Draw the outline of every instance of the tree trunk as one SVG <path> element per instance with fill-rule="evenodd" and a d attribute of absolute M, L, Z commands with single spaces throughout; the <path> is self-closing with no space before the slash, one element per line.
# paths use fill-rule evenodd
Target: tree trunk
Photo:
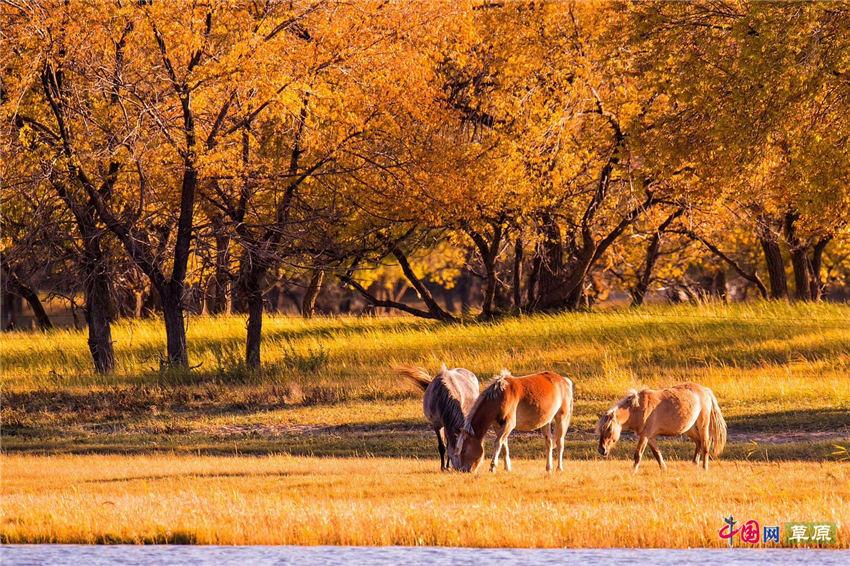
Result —
<path fill-rule="evenodd" d="M 563 310 L 574 310 L 578 308 L 584 295 L 585 281 L 594 263 L 623 231 L 652 201 L 651 196 L 645 204 L 626 215 L 612 232 L 598 243 L 594 238 L 591 226 L 597 213 L 606 199 L 614 171 L 620 161 L 620 149 L 626 140 L 616 116 L 605 110 L 596 90 L 591 89 L 595 99 L 598 113 L 605 118 L 613 129 L 615 144 L 596 181 L 596 190 L 585 210 L 578 228 L 570 233 L 568 266 L 563 260 L 560 229 L 554 218 L 548 215 L 544 216 L 544 268 L 540 278 L 540 288 L 537 299 L 537 306 L 544 311 Z"/>
<path fill-rule="evenodd" d="M 712 278 L 711 289 L 712 287 L 712 294 L 716 297 L 725 302 L 727 301 L 727 283 L 726 272 L 723 270 L 718 270 Z"/>
<path fill-rule="evenodd" d="M 811 300 L 811 282 L 812 280 L 809 261 L 805 247 L 796 247 L 790 251 L 791 262 L 794 274 L 795 288 L 795 299 L 803 301 L 807 301 Z"/>
<path fill-rule="evenodd" d="M 579 309 L 582 305 L 583 300 L 586 301 L 589 299 L 585 296 L 585 290 L 587 274 L 589 265 L 581 270 L 584 272 L 580 275 L 576 272 L 573 278 L 575 282 L 571 290 L 566 297 L 561 308 L 572 311 Z"/>
<path fill-rule="evenodd" d="M 9 268 L 7 263 L 6 270 L 6 276 L 10 291 L 18 295 L 28 303 L 33 312 L 36 324 L 39 329 L 43 331 L 53 328 L 52 323 L 41 302 L 36 291 L 20 278 L 14 270 Z"/>
<path fill-rule="evenodd" d="M 462 269 L 457 286 L 456 287 L 459 297 L 460 305 L 460 311 L 462 316 L 468 316 L 471 309 L 471 301 L 470 299 L 472 283 L 471 277 L 466 269 Z"/>
<path fill-rule="evenodd" d="M 536 274 L 536 287 L 534 295 L 534 304 L 529 306 L 533 308 L 540 304 L 548 301 L 550 296 L 556 292 L 562 284 L 561 272 L 563 267 L 563 248 L 560 228 L 555 220 L 551 215 L 545 214 L 542 220 L 541 234 L 543 239 L 538 248 L 539 270 Z"/>
<path fill-rule="evenodd" d="M 535 250 L 532 262 L 532 266 L 526 286 L 526 309 L 530 311 L 537 300 L 537 294 L 536 294 L 542 263 L 541 246 L 538 244 Z"/>
<path fill-rule="evenodd" d="M 134 301 L 134 317 L 138 319 L 143 317 L 145 313 L 146 299 L 146 293 L 145 289 L 133 289 Z"/>
<path fill-rule="evenodd" d="M 652 278 L 652 272 L 659 256 L 660 242 L 660 231 L 653 234 L 647 249 L 643 268 L 640 274 L 637 283 L 632 291 L 632 302 L 631 306 L 637 307 L 642 305 L 649 288 Z"/>
<path fill-rule="evenodd" d="M 262 323 L 264 307 L 263 296 L 263 286 L 266 270 L 260 267 L 255 267 L 245 274 L 244 286 L 248 313 L 245 362 L 247 367 L 252 370 L 259 370 L 261 366 Z"/>
<path fill-rule="evenodd" d="M 232 295 L 229 269 L 230 257 L 230 237 L 219 233 L 215 236 L 216 248 L 216 259 L 215 272 L 208 289 L 207 305 L 209 314 L 230 314 L 232 307 Z M 221 220 L 214 219 L 213 224 L 217 231 L 221 231 Z"/>
<path fill-rule="evenodd" d="M 85 317 L 88 328 L 88 344 L 96 371 L 101 374 L 108 374 L 114 371 L 115 360 L 113 344 L 111 333 L 111 306 L 109 296 L 108 282 L 103 275 L 97 275 L 86 291 L 86 300 Z"/>
<path fill-rule="evenodd" d="M 186 332 L 184 322 L 184 313 L 180 286 L 173 283 L 168 288 L 160 290 L 160 295 L 162 303 L 166 334 L 168 364 L 172 367 L 188 367 L 188 358 Z"/>
<path fill-rule="evenodd" d="M 100 244 L 100 234 L 95 231 L 90 232 L 86 230 L 83 234 L 85 245 L 82 267 L 85 275 L 85 317 L 88 329 L 88 344 L 96 371 L 101 374 L 107 374 L 114 371 L 115 360 L 113 344 L 111 333 L 111 322 L 113 315 L 112 295 L 110 287 L 110 274 L 107 270 Z"/>
<path fill-rule="evenodd" d="M 790 249 L 790 256 L 793 272 L 795 284 L 795 299 L 803 301 L 807 301 L 811 299 L 811 273 L 806 244 L 801 241 L 797 234 L 795 224 L 800 217 L 798 213 L 791 211 L 784 216 L 783 227 L 786 240 Z"/>
<path fill-rule="evenodd" d="M 642 305 L 652 280 L 652 273 L 655 265 L 660 254 L 660 249 L 662 234 L 669 228 L 672 223 L 684 213 L 685 208 L 678 208 L 665 219 L 657 228 L 653 234 L 648 245 L 643 269 L 639 276 L 638 281 L 632 293 L 632 306 L 636 307 Z"/>
<path fill-rule="evenodd" d="M 522 279 L 523 275 L 522 271 L 523 255 L 523 244 L 522 239 L 518 236 L 515 242 L 513 274 L 513 306 L 515 310 L 520 311 L 522 307 Z"/>
<path fill-rule="evenodd" d="M 491 318 L 495 313 L 494 303 L 497 297 L 499 283 L 496 271 L 496 262 L 503 235 L 502 219 L 491 224 L 493 229 L 491 240 L 487 239 L 486 235 L 470 228 L 466 229 L 475 244 L 482 261 L 485 272 L 485 280 L 484 295 L 482 305 L 482 317 Z"/>
<path fill-rule="evenodd" d="M 29 304 L 33 311 L 38 328 L 43 331 L 53 328 L 52 323 L 45 310 L 36 292 L 28 287 L 20 288 L 23 297 Z"/>
<path fill-rule="evenodd" d="M 485 318 L 491 318 L 494 314 L 494 300 L 496 296 L 496 291 L 497 281 L 495 271 L 495 262 L 486 256 L 484 259 L 485 277 L 485 283 L 484 296 L 482 304 L 482 313 Z"/>
<path fill-rule="evenodd" d="M 427 317 L 446 322 L 452 322 L 456 319 L 439 306 L 434 299 L 432 294 L 427 287 L 415 274 L 406 256 L 397 244 L 391 244 L 390 251 L 399 263 L 405 276 L 427 307 Z M 414 315 L 417 309 L 407 311 Z"/>
<path fill-rule="evenodd" d="M 762 248 L 768 273 L 770 286 L 770 299 L 788 299 L 788 293 L 787 281 L 784 262 L 779 245 L 773 237 L 765 235 L 760 238 Z"/>
<path fill-rule="evenodd" d="M 549 269 L 544 267 L 542 272 L 552 278 L 545 289 L 541 287 L 537 299 L 536 308 L 543 311 L 575 310 L 579 308 L 584 297 L 585 284 L 594 260 L 595 248 L 592 243 L 579 249 L 572 255 L 568 264 L 555 273 L 549 273 Z"/>
<path fill-rule="evenodd" d="M 579 229 L 572 228 L 568 235 L 566 246 L 564 246 L 559 225 L 552 215 L 544 214 L 541 224 L 542 241 L 537 255 L 542 259 L 534 302 L 529 305 L 532 309 L 545 311 L 574 310 L 578 308 L 585 297 L 586 279 L 596 263 L 608 249 L 640 215 L 660 202 L 648 191 L 646 199 L 623 216 L 614 228 L 600 240 L 595 238 L 591 226 L 595 215 L 605 199 L 610 183 L 612 172 L 619 160 L 615 151 L 611 156 L 600 174 L 595 195 L 585 210 Z M 624 139 L 617 123 L 612 121 L 619 146 Z M 568 254 L 568 260 L 564 261 L 565 247 Z"/>
<path fill-rule="evenodd" d="M 818 301 L 822 299 L 824 288 L 821 275 L 823 258 L 823 254 L 828 243 L 831 241 L 832 237 L 828 236 L 818 241 L 814 247 L 810 264 L 811 278 L 811 296 L 812 300 Z"/>
<path fill-rule="evenodd" d="M 324 271 L 320 269 L 314 269 L 302 302 L 302 315 L 306 318 L 310 318 L 315 314 L 316 301 L 320 293 L 323 284 L 324 276 Z"/>
<path fill-rule="evenodd" d="M 2 293 L 2 303 L 0 303 L 0 312 L 2 312 L 2 330 L 7 331 L 16 329 L 18 326 L 18 321 L 22 311 L 22 300 L 20 296 L 16 294 L 4 289 Z"/>

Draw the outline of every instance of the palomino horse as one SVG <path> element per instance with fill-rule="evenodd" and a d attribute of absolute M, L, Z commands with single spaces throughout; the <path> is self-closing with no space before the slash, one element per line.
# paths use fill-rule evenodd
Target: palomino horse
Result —
<path fill-rule="evenodd" d="M 639 438 L 634 457 L 634 472 L 638 469 L 643 452 L 648 444 L 663 471 L 666 466 L 655 440 L 656 436 L 677 436 L 686 433 L 696 444 L 693 461 L 698 466 L 702 457 L 702 466 L 707 470 L 709 455 L 716 459 L 723 451 L 726 441 L 726 425 L 714 394 L 710 389 L 695 383 L 687 383 L 660 390 L 643 389 L 639 392 L 633 391 L 600 417 L 596 431 L 600 435 L 598 450 L 601 455 L 607 456 L 618 440 L 622 429 L 634 431 Z"/>
<path fill-rule="evenodd" d="M 458 440 L 457 454 L 459 460 L 457 468 L 461 471 L 474 472 L 484 459 L 484 436 L 494 423 L 498 425 L 494 456 L 490 468 L 491 473 L 496 470 L 501 450 L 505 450 L 505 469 L 510 472 L 511 466 L 507 440 L 512 430 L 530 431 L 542 428 L 547 444 L 547 471 L 551 471 L 553 466 L 553 435 L 558 449 L 558 470 L 563 470 L 564 438 L 571 419 L 573 403 L 573 384 L 569 379 L 552 372 L 544 372 L 521 377 L 513 377 L 507 370 L 503 370 L 502 375 L 494 380 L 479 397 L 466 419 Z"/>
<path fill-rule="evenodd" d="M 396 368 L 399 373 L 409 379 L 424 391 L 423 409 L 425 415 L 436 433 L 441 462 L 441 470 L 448 470 L 450 461 L 456 467 L 455 447 L 458 435 L 464 423 L 465 415 L 471 408 L 479 394 L 479 383 L 477 377 L 471 372 L 462 368 L 449 369 L 443 364 L 439 373 L 432 378 L 424 368 L 411 366 Z M 445 456 L 448 446 L 448 458 Z"/>

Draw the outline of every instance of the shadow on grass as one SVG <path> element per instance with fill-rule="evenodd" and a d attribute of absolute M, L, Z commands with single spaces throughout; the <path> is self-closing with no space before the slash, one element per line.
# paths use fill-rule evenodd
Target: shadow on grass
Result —
<path fill-rule="evenodd" d="M 139 455 L 157 453 L 228 456 L 287 454 L 295 456 L 338 457 L 374 457 L 431 459 L 439 466 L 437 448 L 432 431 L 375 432 L 364 434 L 332 435 L 311 435 L 283 434 L 273 438 L 240 438 L 193 435 L 170 436 L 124 435 L 88 437 L 34 438 L 12 437 L 4 440 L 3 453 L 45 454 L 110 454 Z M 760 444 L 749 442 L 730 442 L 720 460 L 780 461 L 785 460 L 818 461 L 834 460 L 835 441 L 795 442 L 777 444 Z M 537 433 L 514 433 L 510 440 L 511 455 L 516 458 L 544 460 L 545 449 L 542 436 Z M 693 454 L 693 444 L 679 439 L 665 439 L 660 442 L 660 450 L 668 461 L 690 460 Z M 568 435 L 565 455 L 567 459 L 600 459 L 594 440 L 575 440 Z M 634 438 L 624 437 L 614 451 L 611 460 L 630 460 L 635 447 Z M 487 457 L 492 457 L 492 440 L 488 439 L 485 445 Z M 650 453 L 644 455 L 644 465 L 655 465 Z"/>
<path fill-rule="evenodd" d="M 234 472 L 212 473 L 199 473 L 185 472 L 187 473 L 135 476 L 82 480 L 82 483 L 92 483 L 96 484 L 115 483 L 138 481 L 150 481 L 171 480 L 180 478 L 185 479 L 208 479 L 231 478 L 249 478 L 282 477 L 311 476 L 313 475 L 305 472 Z"/>
<path fill-rule="evenodd" d="M 844 431 L 850 438 L 850 410 L 844 409 L 810 409 L 795 411 L 784 411 L 765 413 L 754 415 L 745 415 L 726 418 L 727 426 L 730 434 L 741 433 L 775 433 L 838 432 Z"/>
<path fill-rule="evenodd" d="M 154 385 L 140 385 L 113 387 L 107 389 L 46 391 L 6 392 L 2 397 L 3 435 L 13 435 L 21 426 L 36 429 L 43 425 L 48 428 L 77 425 L 89 428 L 102 424 L 107 428 L 117 422 L 121 427 L 146 419 L 167 420 L 169 416 L 202 419 L 264 413 L 278 410 L 312 406 L 331 407 L 353 401 L 391 402 L 422 398 L 414 391 L 395 391 L 347 397 L 344 391 L 331 387 L 315 387 L 304 390 L 290 385 L 234 386 L 210 383 L 202 386 L 167 387 Z"/>

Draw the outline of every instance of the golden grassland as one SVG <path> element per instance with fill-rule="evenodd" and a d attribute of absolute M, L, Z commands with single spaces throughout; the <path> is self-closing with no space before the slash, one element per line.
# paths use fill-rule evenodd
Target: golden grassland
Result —
<path fill-rule="evenodd" d="M 779 524 L 791 520 L 840 522 L 839 544 L 850 547 L 850 483 L 850 306 L 758 303 L 745 305 L 711 304 L 512 318 L 494 322 L 445 325 L 402 317 L 301 319 L 269 316 L 264 327 L 264 371 L 251 374 L 241 364 L 245 320 L 241 317 L 189 318 L 190 371 L 159 370 L 158 355 L 165 347 L 159 320 L 123 321 L 113 327 L 119 368 L 110 376 L 92 373 L 84 332 L 69 330 L 4 334 L 0 344 L 2 503 L 1 537 L 4 542 L 148 542 L 530 546 L 718 546 L 722 515 Z M 513 474 L 438 474 L 435 441 L 422 416 L 421 394 L 391 372 L 394 365 L 412 363 L 436 370 L 442 362 L 471 369 L 484 381 L 506 366 L 517 375 L 548 368 L 572 377 L 576 385 L 575 415 L 566 442 L 570 460 L 564 473 L 545 476 L 540 434 L 512 435 Z M 631 438 L 620 443 L 611 462 L 595 456 L 592 429 L 598 414 L 632 387 L 665 385 L 696 380 L 714 389 L 729 424 L 729 443 L 722 458 L 706 474 L 686 463 L 693 448 L 682 440 L 663 441 L 661 448 L 672 469 L 663 476 L 649 458 L 637 477 L 630 473 Z"/>
<path fill-rule="evenodd" d="M 567 461 L 565 471 L 547 476 L 542 459 L 515 461 L 514 471 L 468 475 L 436 472 L 432 462 L 408 459 L 259 457 L 117 456 L 2 456 L 2 542 L 101 543 L 163 543 L 353 545 L 437 545 L 491 547 L 716 547 L 724 544 L 717 536 L 724 516 L 732 514 L 740 520 L 756 519 L 763 525 L 797 520 L 838 522 L 839 547 L 850 547 L 850 466 L 834 462 L 758 463 L 719 461 L 706 473 L 684 462 L 674 463 L 664 475 L 650 462 L 634 476 L 627 461 Z"/>

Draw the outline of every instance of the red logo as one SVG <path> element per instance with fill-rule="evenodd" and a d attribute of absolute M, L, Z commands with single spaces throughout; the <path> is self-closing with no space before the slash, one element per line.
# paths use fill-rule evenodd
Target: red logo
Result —
<path fill-rule="evenodd" d="M 721 539 L 730 539 L 730 543 L 731 545 L 731 540 L 741 529 L 740 527 L 737 529 L 734 528 L 736 522 L 732 516 L 724 519 L 725 525 L 719 530 L 719 535 Z"/>
<path fill-rule="evenodd" d="M 748 520 L 740 530 L 740 537 L 743 542 L 753 544 L 759 543 L 760 537 L 760 528 L 759 523 L 755 520 Z"/>

